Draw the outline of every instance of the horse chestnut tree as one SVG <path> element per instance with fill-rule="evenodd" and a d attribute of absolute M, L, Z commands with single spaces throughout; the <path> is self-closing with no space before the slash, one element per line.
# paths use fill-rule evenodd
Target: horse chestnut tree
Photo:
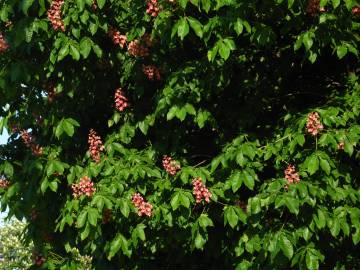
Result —
<path fill-rule="evenodd" d="M 0 133 L 5 129 L 11 133 L 8 143 L 0 147 L 0 196 L 2 210 L 9 209 L 8 215 L 27 219 L 26 240 L 34 243 L 34 264 L 31 269 L 80 269 L 84 264 L 73 251 L 88 259 L 85 264 L 97 269 L 360 269 L 359 247 L 360 237 L 360 148 L 360 86 L 358 77 L 359 29 L 358 2 L 351 0 L 278 0 L 274 1 L 192 0 L 75 0 L 1 0 L 0 8 Z"/>

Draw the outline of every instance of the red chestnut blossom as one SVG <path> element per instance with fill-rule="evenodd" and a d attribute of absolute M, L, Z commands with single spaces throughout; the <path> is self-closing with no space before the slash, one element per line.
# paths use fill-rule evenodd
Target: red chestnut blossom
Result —
<path fill-rule="evenodd" d="M 119 45 L 123 49 L 126 43 L 127 39 L 126 35 L 122 35 L 119 31 L 114 28 L 110 26 L 108 30 L 108 36 L 112 39 L 114 44 L 117 45 Z"/>
<path fill-rule="evenodd" d="M 239 200 L 238 199 L 235 203 L 235 205 L 242 209 L 244 213 L 247 213 L 247 203 L 243 201 Z"/>
<path fill-rule="evenodd" d="M 132 201 L 134 205 L 138 210 L 138 214 L 139 216 L 143 216 L 145 215 L 149 217 L 152 215 L 152 210 L 153 206 L 149 203 L 144 201 L 144 198 L 138 193 L 134 193 L 132 196 Z"/>
<path fill-rule="evenodd" d="M 180 164 L 176 161 L 174 160 L 170 157 L 165 155 L 164 157 L 163 155 L 162 163 L 164 168 L 170 175 L 174 176 L 181 168 Z"/>
<path fill-rule="evenodd" d="M 104 149 L 104 147 L 101 139 L 93 129 L 90 129 L 89 136 L 88 135 L 89 150 L 91 158 L 97 163 L 101 162 L 100 161 L 100 154 Z"/>
<path fill-rule="evenodd" d="M 32 254 L 33 262 L 36 266 L 40 266 L 44 264 L 46 261 L 46 260 L 41 253 L 37 252 L 38 251 L 33 251 Z"/>
<path fill-rule="evenodd" d="M 147 6 L 146 13 L 152 16 L 153 17 L 157 17 L 160 11 L 160 6 L 158 2 L 158 0 L 147 0 Z"/>
<path fill-rule="evenodd" d="M 30 214 L 30 218 L 33 222 L 34 221 L 38 218 L 38 212 L 34 209 L 32 209 Z"/>
<path fill-rule="evenodd" d="M 108 208 L 104 209 L 102 219 L 102 223 L 105 224 L 109 223 L 109 222 L 111 219 L 112 213 L 111 209 L 106 209 Z"/>
<path fill-rule="evenodd" d="M 139 40 L 132 40 L 128 45 L 128 51 L 130 55 L 137 57 L 145 57 L 149 55 L 149 49 L 143 45 L 141 43 Z"/>
<path fill-rule="evenodd" d="M 200 203 L 203 199 L 208 203 L 210 202 L 210 199 L 212 195 L 211 193 L 202 182 L 201 178 L 199 177 L 194 179 L 193 179 L 192 183 L 193 187 L 193 194 L 195 195 L 196 203 Z"/>
<path fill-rule="evenodd" d="M 345 146 L 345 143 L 342 141 L 338 143 L 337 148 L 339 150 L 344 150 Z"/>
<path fill-rule="evenodd" d="M 48 18 L 50 21 L 54 29 L 55 30 L 61 29 L 59 30 L 64 31 L 65 31 L 65 28 L 64 23 L 61 16 L 62 16 L 61 9 L 64 3 L 64 0 L 53 0 L 53 1 L 50 8 L 47 13 Z"/>
<path fill-rule="evenodd" d="M 356 16 L 360 16 L 360 7 L 358 6 L 354 6 L 352 9 L 352 14 Z"/>
<path fill-rule="evenodd" d="M 145 34 L 141 37 L 142 42 L 148 47 L 149 47 L 149 48 L 153 46 L 154 42 L 150 34 L 147 33 Z"/>
<path fill-rule="evenodd" d="M 9 187 L 10 186 L 10 182 L 3 177 L 1 177 L 0 180 L 0 189 L 5 189 Z"/>
<path fill-rule="evenodd" d="M 94 188 L 94 183 L 91 181 L 89 177 L 85 176 L 81 178 L 79 183 L 73 184 L 72 183 L 71 189 L 72 187 L 73 196 L 76 198 L 80 197 L 81 195 L 85 195 L 89 197 L 91 197 L 96 190 L 95 186 Z"/>
<path fill-rule="evenodd" d="M 2 33 L 0 31 L 0 54 L 6 51 L 9 47 L 9 46 Z"/>
<path fill-rule="evenodd" d="M 143 71 L 145 75 L 146 75 L 149 80 L 161 80 L 161 77 L 159 69 L 153 65 L 149 65 L 145 66 L 144 64 L 143 69 Z"/>
<path fill-rule="evenodd" d="M 308 3 L 306 11 L 309 15 L 314 16 L 318 13 L 321 12 L 326 12 L 325 8 L 324 7 L 320 7 L 320 0 L 309 0 Z"/>
<path fill-rule="evenodd" d="M 43 148 L 37 144 L 36 143 L 34 137 L 31 136 L 26 130 L 22 130 L 20 133 L 21 137 L 24 142 L 24 143 L 32 152 L 34 156 L 41 156 L 43 153 Z"/>
<path fill-rule="evenodd" d="M 96 11 L 98 7 L 96 1 L 97 0 L 93 0 L 92 5 L 93 6 L 91 6 L 93 11 Z"/>
<path fill-rule="evenodd" d="M 307 132 L 315 136 L 323 129 L 323 125 L 321 124 L 319 115 L 317 112 L 313 112 L 309 114 L 307 118 L 306 129 L 307 127 Z"/>
<path fill-rule="evenodd" d="M 115 92 L 115 106 L 117 110 L 122 112 L 123 111 L 129 106 L 128 99 L 125 97 L 123 92 L 121 88 L 118 88 Z"/>
<path fill-rule="evenodd" d="M 287 179 L 288 185 L 287 183 L 286 188 L 291 184 L 295 184 L 300 182 L 300 177 L 298 173 L 299 172 L 296 172 L 295 166 L 294 166 L 290 164 L 285 170 L 284 172 L 285 176 L 286 181 Z"/>

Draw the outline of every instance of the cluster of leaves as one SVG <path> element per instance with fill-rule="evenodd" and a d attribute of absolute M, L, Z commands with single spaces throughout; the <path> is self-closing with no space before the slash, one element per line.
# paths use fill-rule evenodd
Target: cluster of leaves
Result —
<path fill-rule="evenodd" d="M 1 0 L 0 5 L 0 27 L 10 48 L 0 55 L 0 131 L 6 129 L 13 132 L 7 145 L 1 147 L 0 174 L 12 182 L 9 188 L 0 190 L 2 207 L 20 219 L 26 218 L 30 221 L 26 235 L 46 259 L 43 265 L 34 265 L 32 269 L 78 269 L 83 264 L 72 251 L 76 248 L 83 254 L 90 254 L 95 269 L 296 269 L 360 269 L 360 261 L 357 250 L 360 239 L 359 181 L 360 97 L 357 57 L 359 18 L 351 12 L 356 1 L 323 0 L 318 4 L 326 10 L 312 15 L 306 12 L 307 0 L 270 1 L 198 0 L 160 1 L 161 13 L 155 18 L 146 13 L 147 1 L 87 0 L 65 1 L 61 11 L 66 31 L 55 31 L 45 15 L 51 1 L 25 0 L 21 1 Z M 107 33 L 110 26 L 127 36 L 127 43 L 150 33 L 152 40 L 149 56 L 135 57 L 113 42 Z M 105 149 L 98 164 L 93 162 L 87 150 L 88 131 L 94 128 L 103 138 Z M 90 197 L 73 198 L 70 187 L 85 175 L 96 184 L 96 192 Z M 196 204 L 192 191 L 192 180 L 199 176 L 212 193 L 211 202 Z M 29 130 L 43 148 L 43 156 L 34 157 L 19 136 L 19 129 Z M 137 191 L 153 206 L 152 217 L 139 217 L 130 199 Z M 317 111 L 325 128 L 316 137 L 308 134 L 305 127 L 308 113 Z M 164 155 L 171 156 L 181 163 L 181 170 L 173 178 L 162 167 L 161 160 Z M 115 112 L 114 93 L 121 86 L 131 105 L 124 112 Z M 283 170 L 290 164 L 294 164 L 300 176 L 300 183 L 287 186 Z M 143 65 L 154 65 L 161 71 L 161 81 L 150 81 L 143 73 Z M 55 92 L 50 95 L 47 85 L 52 85 Z"/>

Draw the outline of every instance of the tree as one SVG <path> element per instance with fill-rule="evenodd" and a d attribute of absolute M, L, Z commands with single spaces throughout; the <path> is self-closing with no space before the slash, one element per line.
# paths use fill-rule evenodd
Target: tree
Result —
<path fill-rule="evenodd" d="M 77 269 L 81 264 L 72 251 L 76 247 L 83 256 L 91 256 L 94 269 L 320 269 L 338 269 L 359 268 L 358 244 L 360 240 L 359 180 L 360 90 L 358 77 L 359 9 L 355 1 L 293 0 L 284 1 L 136 0 L 17 1 L 3 0 L 0 7 L 1 30 L 0 43 L 1 61 L 0 84 L 0 132 L 4 127 L 12 131 L 8 144 L 1 147 L 1 204 L 9 207 L 9 214 L 30 221 L 26 237 L 33 240 L 37 257 L 33 269 Z"/>
<path fill-rule="evenodd" d="M 12 270 L 19 269 L 17 270 L 26 269 L 32 265 L 31 257 L 31 251 L 32 249 L 31 244 L 26 244 L 21 241 L 26 225 L 25 223 L 14 219 L 9 222 L 4 224 L 0 229 L 0 269 L 7 270 Z"/>

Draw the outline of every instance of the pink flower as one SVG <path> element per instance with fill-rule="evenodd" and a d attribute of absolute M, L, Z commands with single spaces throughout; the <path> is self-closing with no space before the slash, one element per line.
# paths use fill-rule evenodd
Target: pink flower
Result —
<path fill-rule="evenodd" d="M 0 31 L 0 54 L 5 52 L 9 47 L 9 46 L 2 33 Z"/>
<path fill-rule="evenodd" d="M 62 20 L 62 18 L 61 9 L 64 3 L 64 0 L 54 0 L 52 3 L 50 8 L 47 13 L 48 18 L 50 21 L 54 29 L 55 30 L 61 29 L 59 30 L 64 31 L 65 31 L 65 28 L 64 23 Z"/>
<path fill-rule="evenodd" d="M 115 106 L 117 110 L 122 112 L 123 111 L 129 106 L 128 99 L 125 97 L 123 92 L 121 88 L 117 88 L 115 92 Z"/>
<path fill-rule="evenodd" d="M 138 210 L 138 215 L 141 216 L 145 216 L 143 215 L 150 217 L 152 214 L 152 210 L 153 206 L 150 203 L 146 202 L 145 201 L 143 197 L 138 193 L 134 193 L 132 196 L 132 201 L 134 205 Z"/>
<path fill-rule="evenodd" d="M 342 140 L 341 142 L 339 142 L 337 146 L 338 150 L 344 150 L 345 144 Z"/>
<path fill-rule="evenodd" d="M 128 45 L 128 51 L 130 55 L 137 57 L 145 57 L 149 55 L 149 49 L 141 44 L 139 40 L 132 40 Z"/>
<path fill-rule="evenodd" d="M 212 194 L 206 187 L 202 182 L 201 178 L 199 177 L 194 179 L 193 179 L 192 183 L 193 187 L 193 194 L 195 195 L 196 203 L 200 203 L 203 199 L 208 203 L 210 202 L 210 198 L 212 197 Z"/>
<path fill-rule="evenodd" d="M 288 187 L 288 185 L 301 182 L 300 181 L 300 177 L 298 173 L 299 172 L 296 172 L 295 166 L 291 165 L 288 165 L 284 172 L 285 176 L 285 180 L 286 179 L 288 183 L 286 187 L 287 189 Z"/>
<path fill-rule="evenodd" d="M 324 128 L 320 121 L 320 118 L 318 113 L 317 112 L 313 112 L 309 114 L 308 114 L 306 126 L 307 132 L 315 136 Z"/>
<path fill-rule="evenodd" d="M 88 135 L 89 150 L 91 158 L 97 163 L 101 162 L 100 161 L 100 154 L 104 149 L 104 147 L 101 139 L 93 129 L 90 129 L 89 136 Z"/>
<path fill-rule="evenodd" d="M 95 186 L 94 188 L 94 183 L 91 181 L 89 177 L 85 176 L 81 178 L 79 183 L 73 184 L 72 183 L 71 189 L 72 187 L 73 196 L 76 198 L 80 197 L 82 195 L 86 195 L 87 197 L 91 197 L 96 190 Z"/>
<path fill-rule="evenodd" d="M 0 180 L 0 189 L 6 189 L 10 186 L 10 182 L 3 177 L 1 177 Z"/>
<path fill-rule="evenodd" d="M 174 176 L 181 168 L 180 164 L 174 160 L 170 157 L 165 155 L 162 160 L 162 163 L 164 168 L 170 175 Z"/>
<path fill-rule="evenodd" d="M 43 148 L 37 144 L 36 145 L 35 138 L 30 135 L 26 130 L 22 130 L 20 133 L 20 135 L 23 141 L 27 148 L 31 149 L 31 150 L 34 156 L 41 156 L 43 153 Z"/>
<path fill-rule="evenodd" d="M 157 17 L 160 12 L 160 6 L 157 0 L 147 0 L 147 6 L 146 13 L 152 16 L 153 17 Z"/>
<path fill-rule="evenodd" d="M 111 39 L 112 39 L 114 44 L 117 45 L 119 45 L 123 49 L 126 43 L 127 39 L 126 35 L 122 35 L 119 31 L 114 28 L 110 26 L 108 30 L 108 34 Z"/>
<path fill-rule="evenodd" d="M 143 66 L 143 71 L 145 75 L 146 75 L 149 80 L 161 80 L 161 77 L 159 69 L 153 65 L 144 66 L 146 65 Z"/>

